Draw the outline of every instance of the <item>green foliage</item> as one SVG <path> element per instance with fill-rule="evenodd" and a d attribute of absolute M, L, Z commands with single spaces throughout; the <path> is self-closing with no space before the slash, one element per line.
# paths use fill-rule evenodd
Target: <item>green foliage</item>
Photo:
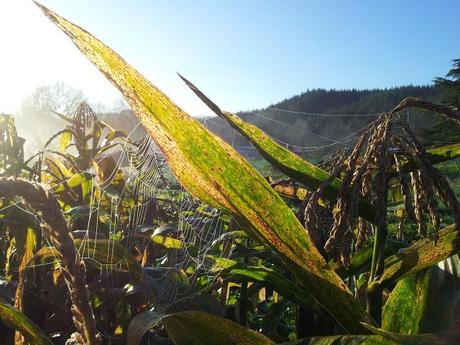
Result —
<path fill-rule="evenodd" d="M 5 176 L 19 176 L 25 166 L 24 165 L 24 139 L 18 136 L 14 119 L 15 118 L 11 115 L 0 114 L 0 175 Z"/>
<path fill-rule="evenodd" d="M 436 266 L 420 271 L 401 280 L 398 283 L 391 293 L 383 311 L 382 327 L 389 331 L 406 334 L 435 333 L 452 331 L 455 327 L 456 307 L 460 297 L 460 280 L 459 275 L 460 271 L 459 258 L 455 255 Z"/>
<path fill-rule="evenodd" d="M 460 109 L 460 59 L 454 59 L 452 68 L 448 72 L 445 78 L 439 77 L 435 79 L 435 85 L 440 88 L 443 93 L 443 101 L 456 107 Z"/>
<path fill-rule="evenodd" d="M 169 336 L 175 345 L 202 344 L 243 345 L 270 345 L 274 343 L 261 334 L 243 327 L 231 321 L 205 313 L 196 311 L 187 311 L 166 315 L 154 312 L 146 312 L 139 315 L 131 321 L 128 332 L 127 345 L 138 345 L 145 331 L 152 327 L 160 322 L 164 323 L 168 331 Z"/>
<path fill-rule="evenodd" d="M 17 136 L 13 117 L 1 116 L 0 173 L 4 176 L 27 177 L 50 185 L 75 240 L 73 244 L 84 255 L 85 279 L 90 294 L 89 298 L 103 344 L 145 345 L 151 342 L 169 344 L 269 344 L 289 342 L 293 344 L 458 344 L 456 317 L 460 305 L 458 256 L 460 239 L 456 222 L 455 199 L 447 187 L 440 191 L 448 194 L 446 205 L 440 208 L 444 229 L 437 232 L 430 224 L 430 237 L 416 232 L 417 226 L 436 217 L 434 207 L 414 221 L 410 216 L 410 208 L 424 202 L 413 193 L 404 194 L 402 175 L 437 174 L 430 164 L 436 164 L 456 192 L 460 191 L 457 158 L 460 153 L 456 126 L 451 125 L 453 143 L 445 146 L 427 145 L 422 165 L 416 151 L 424 152 L 425 148 L 418 147 L 398 163 L 394 151 L 371 157 L 370 178 L 384 174 L 386 179 L 373 180 L 372 188 L 380 190 L 379 182 L 388 183 L 388 190 L 373 199 L 367 190 L 346 190 L 352 185 L 346 173 L 335 176 L 280 145 L 266 131 L 283 140 L 288 131 L 279 126 L 262 124 L 259 116 L 248 113 L 232 114 L 221 110 L 192 85 L 187 83 L 219 115 L 218 124 L 228 123 L 256 148 L 265 160 L 247 162 L 237 151 L 184 112 L 112 50 L 87 32 L 40 5 L 44 12 L 121 91 L 150 136 L 164 153 L 174 176 L 162 176 L 163 191 L 147 202 L 146 221 L 129 234 L 130 210 L 143 202 L 112 154 L 124 146 L 137 149 L 139 145 L 98 117 L 84 102 L 71 115 L 56 113 L 67 125 L 48 140 L 44 150 L 24 162 L 21 138 Z M 15 343 L 53 344 L 64 344 L 70 337 L 79 338 L 72 320 L 77 302 L 70 311 L 72 292 L 66 286 L 74 281 L 69 275 L 69 262 L 59 242 L 50 246 L 49 235 L 53 231 L 29 205 L 13 197 L 0 199 L 0 266 L 5 273 L 0 280 L 0 296 L 14 303 L 18 310 L 0 300 L 0 320 L 12 329 L 3 338 L 11 344 L 15 330 Z M 390 110 L 405 96 L 421 96 L 432 101 L 439 98 L 439 91 L 431 87 L 404 87 L 387 90 L 345 91 L 312 90 L 259 112 L 273 123 L 291 123 L 299 132 L 289 132 L 289 139 L 300 145 L 319 144 L 305 133 L 327 134 L 336 139 L 336 128 L 351 130 L 367 125 L 372 117 L 338 118 L 324 126 L 308 117 L 280 111 L 340 114 L 366 114 Z M 350 258 L 343 262 L 323 250 L 316 239 L 330 235 L 327 225 L 315 226 L 300 222 L 310 200 L 316 200 L 318 213 L 326 212 L 325 219 L 366 221 L 370 232 L 359 246 L 343 237 L 336 239 L 349 246 Z M 178 237 L 179 218 L 209 215 L 209 205 L 226 211 L 218 217 L 226 232 L 213 242 L 201 263 L 190 260 L 184 268 L 172 267 L 168 261 L 185 249 L 191 254 L 199 251 L 197 240 Z M 162 282 L 163 274 L 172 272 L 168 277 L 178 289 L 189 292 L 187 298 L 169 303 L 164 299 L 170 293 Z M 389 237 L 381 237 L 382 252 L 373 251 L 375 225 L 381 229 L 388 222 Z M 201 200 L 185 211 L 180 205 L 184 192 L 181 185 Z M 347 193 L 356 195 L 356 215 L 353 208 L 341 214 Z M 349 177 L 357 176 L 367 151 L 364 144 Z M 363 224 L 349 221 L 347 231 L 357 234 Z M 364 308 L 366 302 L 378 322 L 383 306 L 382 323 L 372 321 Z M 416 124 L 435 118 L 432 114 L 424 114 Z M 97 214 L 93 211 L 92 196 L 99 199 Z M 107 195 L 96 189 L 95 183 L 104 185 Z M 260 174 L 257 169 L 265 175 L 282 179 L 276 183 Z M 316 199 L 311 199 L 320 186 L 324 192 Z M 313 158 L 316 163 L 327 150 L 323 150 Z M 50 149 L 55 139 L 59 144 L 59 150 Z M 119 202 L 115 211 L 112 207 L 113 197 Z M 454 70 L 448 77 L 457 77 Z"/>

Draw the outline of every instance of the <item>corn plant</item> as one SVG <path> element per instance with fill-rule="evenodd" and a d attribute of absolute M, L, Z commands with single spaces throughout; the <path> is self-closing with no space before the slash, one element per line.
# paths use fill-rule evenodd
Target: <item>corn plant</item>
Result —
<path fill-rule="evenodd" d="M 42 223 L 19 227 L 27 235 L 9 245 L 10 251 L 24 247 L 17 261 L 25 268 L 20 271 L 16 309 L 1 301 L 0 319 L 17 332 L 16 342 L 51 344 L 45 333 L 26 316 L 29 312 L 22 301 L 27 285 L 26 263 L 53 263 L 59 270 L 50 289 L 57 289 L 60 280 L 68 286 L 73 322 L 71 339 L 67 331 L 64 341 L 89 344 L 114 342 L 135 345 L 145 342 L 147 331 L 157 339 L 175 344 L 274 344 L 292 340 L 296 344 L 460 344 L 459 327 L 455 322 L 460 298 L 459 249 L 460 204 L 448 181 L 434 165 L 459 157 L 459 144 L 433 148 L 422 145 L 407 124 L 398 117 L 399 110 L 412 107 L 441 114 L 449 121 L 459 122 L 460 116 L 454 109 L 414 99 L 405 99 L 390 112 L 384 113 L 366 128 L 351 152 L 339 152 L 321 165 L 314 165 L 279 145 L 268 134 L 234 114 L 222 110 L 189 81 L 183 78 L 187 84 L 212 110 L 252 143 L 265 159 L 288 177 L 278 182 L 265 178 L 232 147 L 187 114 L 115 52 L 89 33 L 39 4 L 45 15 L 67 34 L 80 51 L 120 90 L 149 135 L 162 151 L 177 181 L 202 203 L 195 210 L 206 213 L 207 205 L 223 210 L 232 253 L 223 258 L 219 253 L 229 251 L 225 245 L 206 254 L 207 265 L 220 276 L 216 283 L 201 286 L 215 304 L 216 295 L 227 311 L 227 319 L 217 312 L 212 313 L 194 300 L 160 311 L 157 286 L 149 281 L 146 267 L 160 272 L 163 267 L 155 259 L 161 251 L 174 251 L 190 244 L 175 237 L 173 224 L 180 212 L 175 200 L 162 201 L 148 219 L 159 221 L 146 223 L 138 244 L 124 247 L 117 243 L 114 257 L 129 268 L 130 280 L 107 293 L 97 286 L 102 276 L 89 260 L 84 265 L 79 255 L 82 239 L 73 239 L 61 210 L 85 205 L 85 180 L 68 178 L 88 171 L 99 155 L 116 145 L 113 140 L 123 136 L 96 119 L 84 103 L 72 118 L 60 114 L 70 125 L 50 139 L 60 138 L 62 160 L 47 160 L 49 176 L 41 180 L 54 186 L 55 197 L 40 185 L 18 180 L 0 179 L 0 193 L 14 203 L 13 195 L 23 195 L 31 212 L 40 211 Z M 93 239 L 88 247 L 99 263 L 108 263 L 104 240 Z M 53 247 L 34 241 L 42 229 Z M 200 285 L 187 285 L 187 272 L 178 272 L 176 278 L 189 288 Z M 122 309 L 115 312 L 103 303 L 107 298 Z M 130 292 L 136 288 L 142 292 L 130 300 Z M 169 191 L 165 194 L 166 200 L 179 191 Z M 78 188 L 79 198 L 68 201 Z M 286 320 L 296 319 L 296 327 Z M 108 130 L 104 141 L 102 131 Z"/>

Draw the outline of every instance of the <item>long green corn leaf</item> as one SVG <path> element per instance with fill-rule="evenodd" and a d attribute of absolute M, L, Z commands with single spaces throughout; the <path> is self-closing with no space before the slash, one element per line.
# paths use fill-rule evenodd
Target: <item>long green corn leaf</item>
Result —
<path fill-rule="evenodd" d="M 120 56 L 89 33 L 42 6 L 38 5 L 47 16 L 63 31 L 67 34 L 86 57 L 121 91 L 149 134 L 161 149 L 167 159 L 172 170 L 183 186 L 200 199 L 214 206 L 226 209 L 234 214 L 244 226 L 248 226 L 253 235 L 276 251 L 299 280 L 348 332 L 366 332 L 359 321 L 371 322 L 369 317 L 362 307 L 353 297 L 344 283 L 329 266 L 313 244 L 307 233 L 290 209 L 257 171 L 229 145 L 208 130 L 178 107 L 156 87 L 123 60 Z"/>
<path fill-rule="evenodd" d="M 458 256 L 456 255 L 443 262 L 438 266 L 434 266 L 411 275 L 399 281 L 395 288 L 391 293 L 387 301 L 383 310 L 382 321 L 382 328 L 389 331 L 406 334 L 435 333 L 452 331 L 455 325 L 455 317 L 457 303 L 460 297 L 460 262 Z"/>
<path fill-rule="evenodd" d="M 452 332 L 448 333 L 426 334 L 408 335 L 386 331 L 369 325 L 365 326 L 374 333 L 394 342 L 397 344 L 406 345 L 460 345 L 460 334 Z"/>
<path fill-rule="evenodd" d="M 127 345 L 139 345 L 143 335 L 146 331 L 161 322 L 165 325 L 172 343 L 176 345 L 205 345 L 209 344 L 232 345 L 275 345 L 272 341 L 263 335 L 252 330 L 243 327 L 229 320 L 214 315 L 199 311 L 184 311 L 172 314 L 164 314 L 152 311 L 148 311 L 136 316 L 129 324 L 128 331 Z"/>
<path fill-rule="evenodd" d="M 266 133 L 256 126 L 245 121 L 236 115 L 222 110 L 206 96 L 194 85 L 184 77 L 180 76 L 184 81 L 204 103 L 220 117 L 226 120 L 233 128 L 250 141 L 263 157 L 288 176 L 303 184 L 311 190 L 316 190 L 324 181 L 331 181 L 324 191 L 324 196 L 330 200 L 334 200 L 338 197 L 342 184 L 341 180 L 337 178 L 331 179 L 330 175 L 310 162 L 304 160 L 297 155 L 277 143 Z M 375 222 L 375 211 L 371 203 L 361 198 L 358 201 L 358 214 L 365 219 L 371 222 Z"/>
<path fill-rule="evenodd" d="M 419 271 L 423 269 L 428 268 L 440 262 L 457 253 L 460 249 L 460 234 L 455 225 L 451 225 L 439 231 L 439 236 L 436 240 L 426 239 L 420 240 L 401 252 L 389 257 L 385 261 L 385 269 L 382 275 L 369 286 L 370 290 L 380 287 L 385 287 L 397 280 Z"/>

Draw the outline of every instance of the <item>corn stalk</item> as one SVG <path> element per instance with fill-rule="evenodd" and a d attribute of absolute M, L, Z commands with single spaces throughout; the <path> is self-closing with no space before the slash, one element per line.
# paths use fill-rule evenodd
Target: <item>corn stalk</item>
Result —
<path fill-rule="evenodd" d="M 40 213 L 43 221 L 43 227 L 49 236 L 53 244 L 62 256 L 62 265 L 61 270 L 69 289 L 72 303 L 71 309 L 75 326 L 81 337 L 81 343 L 89 345 L 95 345 L 99 344 L 98 333 L 96 329 L 94 315 L 89 300 L 89 293 L 86 284 L 86 271 L 85 266 L 77 251 L 72 237 L 68 229 L 66 221 L 61 211 L 59 203 L 53 194 L 42 185 L 21 179 L 14 179 L 0 178 L 0 195 L 10 198 L 16 196 L 24 198 L 31 208 Z"/>

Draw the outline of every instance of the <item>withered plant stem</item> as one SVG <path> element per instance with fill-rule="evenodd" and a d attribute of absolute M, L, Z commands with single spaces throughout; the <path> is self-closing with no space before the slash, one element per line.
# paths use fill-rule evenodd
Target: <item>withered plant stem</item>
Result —
<path fill-rule="evenodd" d="M 94 315 L 89 300 L 89 292 L 86 283 L 86 269 L 84 263 L 75 247 L 72 236 L 69 231 L 66 220 L 61 211 L 60 206 L 55 196 L 43 185 L 22 179 L 0 178 L 0 197 L 12 197 L 17 196 L 21 197 L 35 210 L 40 213 L 41 218 L 43 221 L 43 227 L 51 239 L 52 243 L 62 256 L 62 273 L 69 289 L 72 305 L 71 309 L 73 316 L 73 320 L 77 330 L 80 333 L 83 343 L 87 345 L 99 345 L 99 336 L 96 328 Z"/>

